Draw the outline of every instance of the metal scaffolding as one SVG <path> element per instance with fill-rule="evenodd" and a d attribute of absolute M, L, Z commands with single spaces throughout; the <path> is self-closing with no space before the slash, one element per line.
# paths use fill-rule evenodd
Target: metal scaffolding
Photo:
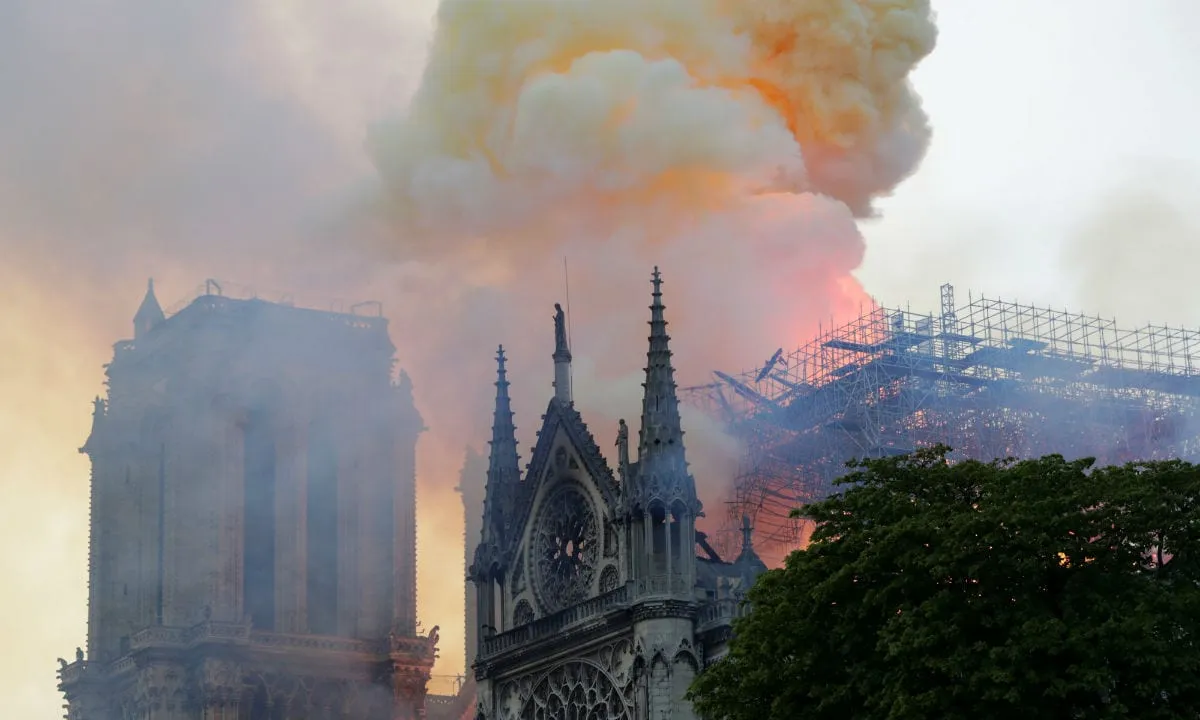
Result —
<path fill-rule="evenodd" d="M 1095 457 L 1104 464 L 1165 457 L 1195 458 L 1200 447 L 1200 427 L 1195 423 L 1200 399 L 1200 331 L 1153 326 L 1128 331 L 1105 319 L 982 297 L 957 307 L 952 285 L 943 285 L 939 314 L 920 315 L 905 310 L 878 308 L 845 325 L 825 333 L 795 352 L 778 351 L 759 369 L 735 375 L 715 371 L 713 383 L 684 390 L 689 400 L 718 415 L 746 449 L 729 508 L 731 521 L 746 513 L 755 519 L 757 544 L 776 559 L 803 541 L 805 526 L 788 516 L 791 509 L 829 494 L 849 459 L 899 454 L 942 442 L 953 447 L 955 457 L 980 459 L 1036 457 L 1053 452 L 1070 457 Z"/>

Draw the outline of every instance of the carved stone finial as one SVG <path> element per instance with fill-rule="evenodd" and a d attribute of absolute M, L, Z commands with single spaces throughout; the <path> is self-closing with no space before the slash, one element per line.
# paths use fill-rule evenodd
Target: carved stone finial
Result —
<path fill-rule="evenodd" d="M 561 305 L 555 302 L 555 350 L 552 356 L 555 374 L 554 379 L 555 397 L 560 401 L 568 405 L 572 403 L 571 375 L 570 366 L 572 358 L 568 343 L 565 314 Z"/>
<path fill-rule="evenodd" d="M 629 434 L 628 427 L 624 419 L 620 419 L 618 425 L 618 430 L 616 444 L 618 451 L 618 467 L 623 477 L 629 465 Z"/>
<path fill-rule="evenodd" d="M 76 662 L 84 662 L 84 652 L 81 647 L 77 647 L 75 651 Z"/>
<path fill-rule="evenodd" d="M 569 354 L 565 324 L 565 314 L 563 309 L 559 303 L 555 303 L 555 314 L 554 318 L 555 326 L 556 355 L 565 352 Z"/>

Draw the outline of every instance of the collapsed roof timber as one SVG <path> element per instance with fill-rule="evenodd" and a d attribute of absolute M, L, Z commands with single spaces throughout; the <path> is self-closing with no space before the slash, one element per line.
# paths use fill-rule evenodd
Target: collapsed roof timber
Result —
<path fill-rule="evenodd" d="M 907 310 L 878 308 L 820 336 L 794 352 L 777 351 L 761 368 L 737 374 L 714 372 L 714 383 L 685 389 L 687 399 L 721 418 L 747 446 L 729 512 L 732 521 L 747 513 L 755 518 L 762 554 L 776 558 L 802 541 L 803 524 L 788 517 L 790 509 L 829 493 L 848 459 L 904 453 L 943 441 L 961 458 L 1033 457 L 1055 452 L 1071 457 L 1093 456 L 1105 464 L 1161 457 L 1194 457 L 1200 447 L 1200 427 L 1195 423 L 1200 397 L 1200 331 L 1152 326 L 1127 331 L 1111 320 L 981 297 L 957 307 L 952 285 L 941 286 L 941 313 L 922 315 Z"/>

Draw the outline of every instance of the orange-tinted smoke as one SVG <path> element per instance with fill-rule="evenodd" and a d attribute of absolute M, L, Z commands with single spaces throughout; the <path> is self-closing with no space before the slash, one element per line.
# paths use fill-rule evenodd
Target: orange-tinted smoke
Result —
<path fill-rule="evenodd" d="M 373 296 L 371 261 L 317 235 L 346 199 L 375 176 L 361 149 L 363 131 L 393 83 L 404 88 L 406 71 L 418 72 L 431 3 L 376 0 L 334 5 L 322 0 L 214 0 L 201 5 L 140 0 L 96 0 L 81 8 L 30 0 L 13 0 L 0 13 L 0 97 L 5 97 L 0 136 L 0 331 L 5 343 L 0 358 L 0 534 L 0 629 L 8 648 L 0 657 L 0 717 L 29 718 L 62 715 L 55 657 L 71 658 L 86 636 L 88 501 L 88 461 L 76 451 L 88 435 L 91 397 L 103 393 L 103 365 L 112 358 L 112 342 L 131 336 L 131 318 L 152 275 L 164 307 L 188 298 L 207 276 L 252 286 L 267 300 L 294 294 L 298 303 L 327 307 L 337 297 L 343 305 Z M 461 550 L 425 533 L 435 522 L 420 527 L 420 615 L 425 627 L 443 624 L 442 674 L 460 671 L 462 652 L 450 638 L 462 596 L 457 574 L 437 570 L 461 562 Z M 452 492 L 442 492 L 438 474 L 425 465 L 419 478 L 422 516 L 457 518 L 458 503 Z M 388 310 L 416 300 L 389 283 L 378 296 Z M 453 473 L 461 458 L 458 451 L 445 472 Z"/>
<path fill-rule="evenodd" d="M 662 265 L 681 384 L 708 382 L 711 369 L 735 370 L 759 365 L 778 348 L 797 346 L 830 320 L 847 319 L 870 303 L 853 275 L 865 251 L 855 220 L 917 166 L 929 138 L 929 127 L 906 78 L 933 46 L 936 34 L 928 2 L 917 0 L 771 0 L 737 3 L 721 0 L 531 0 L 520 2 L 443 0 L 421 84 L 406 110 L 374 126 L 367 146 L 383 181 L 374 203 L 389 229 L 369 244 L 379 256 L 407 260 L 441 276 L 435 291 L 458 298 L 460 314 L 489 317 L 487 323 L 446 324 L 440 343 L 422 343 L 420 366 L 430 386 L 487 387 L 490 349 L 502 341 L 511 353 L 518 420 L 529 434 L 549 393 L 550 307 L 571 292 L 577 394 L 602 444 L 611 443 L 616 418 L 637 413 L 650 266 Z M 697 471 L 710 504 L 724 500 L 732 469 L 725 437 L 695 417 L 694 452 L 711 454 Z M 473 399 L 433 408 L 442 426 L 478 430 L 488 410 L 485 391 Z"/>
<path fill-rule="evenodd" d="M 778 347 L 798 344 L 827 318 L 856 312 L 865 297 L 851 275 L 864 250 L 853 220 L 918 164 L 929 131 L 905 76 L 934 43 L 927 5 L 913 2 L 542 1 L 451 0 L 442 4 L 425 72 L 412 103 L 396 91 L 404 110 L 371 131 L 369 158 L 360 151 L 361 136 L 393 77 L 418 68 L 425 38 L 396 13 L 423 12 L 419 3 L 213 0 L 202 11 L 148 0 L 99 0 L 89 13 L 67 12 L 54 3 L 20 0 L 0 26 L 0 45 L 15 60 L 0 67 L 0 88 L 11 101 L 0 137 L 0 298 L 11 311 L 0 324 L 12 346 L 0 362 L 0 489 L 17 501 L 0 510 L 0 574 L 13 580 L 0 626 L 14 651 L 0 665 L 0 688 L 14 717 L 57 712 L 53 659 L 84 639 L 87 495 L 85 459 L 76 454 L 113 340 L 126 334 L 147 276 L 154 275 L 164 305 L 185 297 L 205 276 L 236 280 L 271 298 L 381 299 L 429 430 L 419 447 L 419 610 L 424 626 L 442 625 L 441 676 L 461 669 L 462 519 L 455 487 L 464 443 L 482 444 L 490 421 L 494 346 L 510 346 L 519 433 L 526 449 L 550 391 L 551 303 L 566 300 L 561 258 L 568 256 L 576 396 L 603 449 L 612 447 L 616 416 L 636 422 L 645 345 L 649 268 L 661 265 L 681 383 L 708 381 L 708 370 L 758 365 Z M 735 448 L 701 417 L 686 417 L 689 450 L 714 515 Z M 836 74 L 836 82 L 821 81 L 805 64 Z"/>

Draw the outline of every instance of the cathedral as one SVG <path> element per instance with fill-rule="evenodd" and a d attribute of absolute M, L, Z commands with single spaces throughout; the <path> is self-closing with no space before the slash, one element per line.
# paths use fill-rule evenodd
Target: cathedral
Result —
<path fill-rule="evenodd" d="M 95 400 L 91 433 L 81 450 L 92 460 L 87 645 L 60 662 L 59 677 L 69 720 L 286 720 L 321 718 L 404 720 L 425 717 L 426 686 L 436 654 L 437 627 L 427 635 L 418 631 L 415 609 L 415 445 L 424 427 L 405 375 L 394 376 L 394 349 L 382 316 L 303 309 L 286 304 L 228 298 L 211 280 L 202 296 L 168 319 L 150 287 L 134 319 L 134 338 L 117 343 L 107 373 L 107 397 Z"/>
<path fill-rule="evenodd" d="M 721 559 L 695 525 L 703 511 L 686 457 L 659 274 L 655 267 L 642 410 L 634 457 L 625 420 L 617 428 L 615 464 L 607 462 L 573 403 L 569 351 L 562 309 L 555 307 L 554 389 L 524 475 L 520 470 L 503 348 L 499 348 L 494 417 L 478 542 L 468 574 L 474 586 L 474 671 L 478 720 L 562 720 L 570 717 L 603 720 L 692 720 L 696 716 L 684 696 L 695 676 L 725 653 L 733 619 L 743 611 L 742 594 L 766 567 L 753 551 L 748 520 L 743 522 L 742 554 L 731 562 Z"/>

